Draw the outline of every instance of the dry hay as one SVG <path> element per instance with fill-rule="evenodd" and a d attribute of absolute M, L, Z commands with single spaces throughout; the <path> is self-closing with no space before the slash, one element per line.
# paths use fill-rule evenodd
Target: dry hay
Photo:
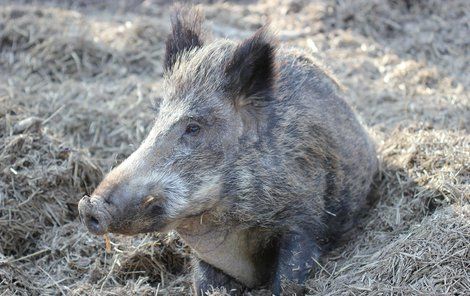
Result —
<path fill-rule="evenodd" d="M 168 1 L 123 1 L 107 2 L 81 1 L 43 1 L 30 6 L 17 1 L 0 7 L 0 295 L 34 295 L 71 294 L 75 295 L 168 294 L 178 295 L 190 293 L 188 250 L 174 235 L 143 235 L 131 238 L 112 235 L 112 254 L 106 254 L 102 238 L 89 235 L 79 221 L 76 206 L 80 197 L 92 190 L 107 171 L 132 151 L 144 137 L 153 115 L 150 107 L 159 87 L 163 41 L 168 31 Z M 467 0 L 443 1 L 368 0 L 344 1 L 261 0 L 236 2 L 202 1 L 215 37 L 243 38 L 270 19 L 282 42 L 310 49 L 335 72 L 350 94 L 349 100 L 363 118 L 377 141 L 382 165 L 382 181 L 377 204 L 360 219 L 358 227 L 341 246 L 326 257 L 320 271 L 312 276 L 307 285 L 311 294 L 462 294 L 470 289 L 470 243 L 470 140 L 468 134 L 470 115 L 468 87 L 469 44 L 467 34 L 470 8 Z M 268 294 L 262 290 L 250 292 L 254 295 Z"/>
<path fill-rule="evenodd" d="M 468 225 L 470 217 L 470 206 L 460 207 L 449 207 L 437 210 L 433 215 L 425 217 L 421 222 L 413 225 L 406 232 L 396 233 L 396 236 L 384 235 L 384 229 L 379 229 L 371 223 L 364 234 L 360 235 L 354 246 L 349 246 L 340 254 L 331 254 L 332 260 L 328 261 L 321 272 L 311 279 L 308 285 L 311 289 L 311 294 L 319 293 L 323 295 L 337 295 L 342 293 L 375 295 L 392 294 L 408 295 L 413 294 L 439 295 L 446 294 L 462 294 L 470 289 L 469 275 L 470 265 L 470 230 Z"/>

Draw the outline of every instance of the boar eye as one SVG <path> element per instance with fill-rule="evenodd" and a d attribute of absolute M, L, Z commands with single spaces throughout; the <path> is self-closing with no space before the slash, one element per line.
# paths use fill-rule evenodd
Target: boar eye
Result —
<path fill-rule="evenodd" d="M 186 135 L 196 135 L 200 130 L 200 126 L 196 124 L 192 123 L 187 125 L 185 132 Z"/>

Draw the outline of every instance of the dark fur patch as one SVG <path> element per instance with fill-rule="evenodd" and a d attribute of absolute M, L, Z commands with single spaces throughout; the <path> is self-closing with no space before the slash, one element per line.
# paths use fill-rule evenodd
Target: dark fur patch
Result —
<path fill-rule="evenodd" d="M 233 56 L 227 64 L 225 70 L 228 79 L 227 90 L 233 98 L 241 98 L 249 100 L 241 104 L 244 105 L 264 106 L 271 100 L 276 78 L 275 55 L 275 45 L 271 36 L 270 36 L 266 27 L 262 27 L 252 36 L 241 43 L 234 52 Z"/>
<path fill-rule="evenodd" d="M 184 6 L 180 6 L 175 8 L 174 14 L 171 16 L 172 30 L 168 36 L 166 42 L 166 49 L 164 63 L 164 67 L 165 71 L 170 71 L 176 62 L 181 53 L 199 47 L 203 46 L 202 37 L 202 29 L 201 31 L 203 17 L 200 11 L 193 7 L 189 8 Z"/>
<path fill-rule="evenodd" d="M 234 279 L 220 270 L 203 261 L 194 257 L 192 258 L 193 272 L 193 287 L 197 295 L 206 295 L 215 288 L 220 288 L 224 287 L 229 295 L 240 295 L 244 290 L 244 286 Z"/>
<path fill-rule="evenodd" d="M 276 274 L 273 280 L 273 285 L 272 289 L 274 295 L 303 295 L 304 293 L 302 285 L 307 278 L 312 268 L 315 268 L 322 253 L 321 249 L 313 235 L 312 230 L 308 229 L 306 230 L 299 228 L 283 234 L 279 240 L 279 251 L 276 270 Z M 294 294 L 287 292 L 292 289 L 296 291 Z"/>

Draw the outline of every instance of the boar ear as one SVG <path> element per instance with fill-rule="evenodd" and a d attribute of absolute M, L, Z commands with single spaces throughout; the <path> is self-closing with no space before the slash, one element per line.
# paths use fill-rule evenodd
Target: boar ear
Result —
<path fill-rule="evenodd" d="M 202 25 L 203 16 L 199 9 L 192 7 L 179 6 L 175 7 L 173 15 L 171 17 L 171 31 L 166 40 L 166 49 L 164 63 L 164 71 L 170 71 L 176 62 L 180 53 L 199 47 L 203 46 L 202 38 L 201 23 Z"/>
<path fill-rule="evenodd" d="M 269 33 L 267 27 L 261 27 L 255 34 L 238 45 L 233 55 L 225 67 L 225 73 L 228 79 L 227 89 L 229 93 L 235 100 L 239 100 L 237 104 L 243 105 L 266 106 L 272 98 L 272 93 L 276 78 L 275 55 L 276 45 L 274 39 Z"/>

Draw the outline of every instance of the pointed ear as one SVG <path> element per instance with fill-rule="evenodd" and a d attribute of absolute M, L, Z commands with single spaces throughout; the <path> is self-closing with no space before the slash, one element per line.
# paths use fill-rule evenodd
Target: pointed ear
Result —
<path fill-rule="evenodd" d="M 174 12 L 171 18 L 171 31 L 166 40 L 166 49 L 164 63 L 164 71 L 170 71 L 176 62 L 181 53 L 199 47 L 203 46 L 202 38 L 201 23 L 202 25 L 203 16 L 199 9 L 192 7 L 178 6 L 174 8 Z"/>
<path fill-rule="evenodd" d="M 266 27 L 262 27 L 254 35 L 240 43 L 225 68 L 225 73 L 228 81 L 227 88 L 229 95 L 237 101 L 236 104 L 241 106 L 246 105 L 263 106 L 267 105 L 272 98 L 272 94 L 276 79 L 277 72 L 275 65 L 275 57 L 276 43 Z"/>

